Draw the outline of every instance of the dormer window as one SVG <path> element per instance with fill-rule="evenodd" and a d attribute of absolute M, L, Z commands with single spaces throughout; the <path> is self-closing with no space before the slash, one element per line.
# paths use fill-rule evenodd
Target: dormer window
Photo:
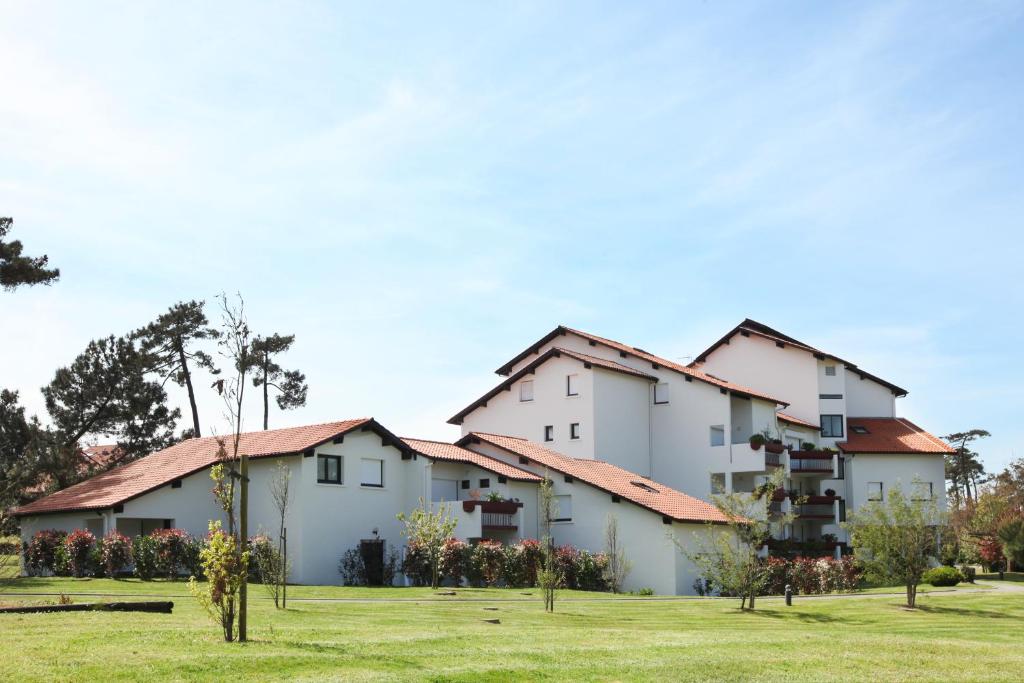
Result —
<path fill-rule="evenodd" d="M 851 426 L 851 431 L 856 434 L 864 435 L 869 434 L 869 430 L 863 426 L 853 425 L 855 426 Z"/>
<path fill-rule="evenodd" d="M 525 402 L 534 401 L 534 384 L 532 380 L 520 382 L 520 401 Z"/>

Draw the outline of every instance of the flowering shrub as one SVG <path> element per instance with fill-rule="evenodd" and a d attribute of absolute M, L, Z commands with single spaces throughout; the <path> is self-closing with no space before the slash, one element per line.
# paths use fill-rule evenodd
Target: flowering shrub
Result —
<path fill-rule="evenodd" d="M 983 539 L 978 542 L 978 553 L 982 560 L 988 565 L 990 569 L 996 565 L 1001 564 L 1005 557 L 1002 545 L 998 538 L 989 537 Z"/>
<path fill-rule="evenodd" d="M 112 578 L 118 573 L 126 569 L 132 558 L 132 544 L 129 538 L 115 531 L 110 531 L 104 539 L 103 537 L 100 552 L 100 563 L 106 576 Z"/>
<path fill-rule="evenodd" d="M 179 571 L 183 564 L 184 549 L 188 539 L 188 535 L 183 529 L 158 529 L 151 532 L 150 537 L 155 542 L 156 560 L 156 573 L 170 579 L 177 578 Z"/>
<path fill-rule="evenodd" d="M 64 538 L 64 547 L 67 557 L 68 570 L 74 577 L 84 577 L 91 573 L 90 558 L 96 542 L 95 536 L 88 530 L 76 529 Z"/>
<path fill-rule="evenodd" d="M 206 542 L 203 538 L 189 536 L 183 543 L 181 550 L 181 566 L 190 577 L 195 577 L 200 579 L 204 578 L 203 566 L 201 555 L 202 550 L 205 548 Z"/>
<path fill-rule="evenodd" d="M 151 536 L 136 536 L 132 543 L 131 549 L 134 574 L 142 580 L 152 580 L 158 571 L 158 560 L 157 555 L 158 549 L 156 540 Z"/>
<path fill-rule="evenodd" d="M 851 591 L 857 588 L 862 578 L 862 572 L 852 557 L 846 556 L 839 560 L 828 558 L 798 558 L 791 560 L 770 556 L 763 565 L 763 570 L 768 574 L 764 595 L 778 595 L 784 593 L 786 584 L 790 585 L 795 593 L 810 594 Z"/>
<path fill-rule="evenodd" d="M 561 583 L 559 587 L 571 589 L 577 589 L 579 586 L 578 582 L 579 552 L 575 547 L 568 545 L 564 545 L 555 548 L 555 559 L 556 567 L 561 578 Z"/>
<path fill-rule="evenodd" d="M 466 557 L 468 545 L 464 542 L 450 537 L 445 542 L 441 552 L 440 565 L 440 572 L 443 579 L 451 582 L 456 586 L 460 584 L 463 576 L 466 572 Z"/>
<path fill-rule="evenodd" d="M 262 569 L 271 566 L 275 563 L 274 555 L 278 552 L 275 547 L 269 536 L 261 534 L 249 539 L 249 550 L 250 554 L 249 571 L 249 581 L 263 583 Z"/>
<path fill-rule="evenodd" d="M 521 549 L 521 561 L 524 567 L 524 586 L 529 587 L 537 586 L 537 574 L 540 567 L 541 557 L 541 546 L 540 541 L 533 539 L 525 539 L 518 545 Z"/>
<path fill-rule="evenodd" d="M 608 564 L 607 554 L 601 553 L 591 553 L 585 550 L 579 550 L 577 558 L 576 577 L 578 586 L 581 590 L 596 591 L 608 591 L 606 579 L 604 575 Z"/>
<path fill-rule="evenodd" d="M 66 532 L 51 529 L 36 532 L 25 548 L 24 554 L 26 566 L 30 574 L 39 575 L 48 572 L 56 574 L 55 560 L 58 548 L 62 549 Z"/>
<path fill-rule="evenodd" d="M 492 587 L 497 585 L 502 576 L 502 569 L 504 557 L 501 542 L 482 539 L 473 549 L 472 558 L 472 564 L 485 586 Z"/>
<path fill-rule="evenodd" d="M 522 545 L 517 544 L 515 545 L 507 545 L 502 548 L 502 577 L 506 586 L 510 587 L 521 588 L 527 586 L 527 570 L 524 560 L 524 551 Z"/>
<path fill-rule="evenodd" d="M 415 586 L 430 586 L 432 577 L 432 572 L 427 548 L 415 541 L 410 541 L 407 546 L 405 557 L 402 563 L 402 572 L 412 581 Z"/>

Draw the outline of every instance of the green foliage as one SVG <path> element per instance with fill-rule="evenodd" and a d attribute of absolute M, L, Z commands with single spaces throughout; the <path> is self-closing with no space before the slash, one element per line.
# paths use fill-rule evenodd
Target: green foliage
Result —
<path fill-rule="evenodd" d="M 501 542 L 483 539 L 474 546 L 471 558 L 471 564 L 476 575 L 480 577 L 485 587 L 496 587 L 502 576 L 502 567 L 504 559 Z"/>
<path fill-rule="evenodd" d="M 30 286 L 38 284 L 48 285 L 60 278 L 60 269 L 48 268 L 48 257 L 44 255 L 39 257 L 30 257 L 22 254 L 23 246 L 19 240 L 4 240 L 13 225 L 13 217 L 0 217 L 0 286 L 3 290 L 12 291 L 20 286 Z"/>
<path fill-rule="evenodd" d="M 115 531 L 110 531 L 102 540 L 100 560 L 105 576 L 111 579 L 126 569 L 132 560 L 132 543 L 129 538 Z"/>
<path fill-rule="evenodd" d="M 276 402 L 280 410 L 294 409 L 305 405 L 308 391 L 305 375 L 297 370 L 286 370 L 279 365 L 275 357 L 287 352 L 295 341 L 295 335 L 280 335 L 276 333 L 268 336 L 258 336 L 252 341 L 249 368 L 253 374 L 253 387 L 262 387 L 264 409 L 263 428 L 268 430 L 269 414 L 269 391 L 272 387 L 278 392 Z"/>
<path fill-rule="evenodd" d="M 900 487 L 896 485 L 892 487 L 885 501 L 871 501 L 851 514 L 844 526 L 849 532 L 858 559 L 863 565 L 868 579 L 880 583 L 897 582 L 906 586 L 908 608 L 916 605 L 916 588 L 923 574 L 929 567 L 936 549 L 938 529 L 945 524 L 946 515 L 939 510 L 934 500 L 913 500 L 904 495 Z"/>
<path fill-rule="evenodd" d="M 96 540 L 95 536 L 88 530 L 76 529 L 65 537 L 63 546 L 67 556 L 68 569 L 74 577 L 84 577 L 92 574 L 94 565 L 92 563 Z"/>
<path fill-rule="evenodd" d="M 191 593 L 212 618 L 221 626 L 225 641 L 230 642 L 234 641 L 237 599 L 238 593 L 247 574 L 250 555 L 248 550 L 239 550 L 235 537 L 222 530 L 220 521 L 212 521 L 209 526 L 209 532 L 207 544 L 200 553 L 203 571 L 208 580 L 204 583 L 199 583 L 195 577 L 191 577 L 189 583 Z"/>
<path fill-rule="evenodd" d="M 614 514 L 610 513 L 606 517 L 605 536 L 605 552 L 606 564 L 603 579 L 609 590 L 615 593 L 620 592 L 625 579 L 632 567 L 632 562 L 627 558 L 619 540 L 618 523 Z"/>
<path fill-rule="evenodd" d="M 63 548 L 63 544 L 66 533 L 62 531 L 50 529 L 36 532 L 25 547 L 25 564 L 30 574 L 39 576 L 48 573 L 57 573 L 57 552 Z"/>
<path fill-rule="evenodd" d="M 145 581 L 151 580 L 156 576 L 159 569 L 158 550 L 158 542 L 150 536 L 139 536 L 135 537 L 132 543 L 132 559 L 134 575 Z"/>
<path fill-rule="evenodd" d="M 444 544 L 456 527 L 458 519 L 451 517 L 448 505 L 444 504 L 438 505 L 436 511 L 428 509 L 424 500 L 420 498 L 418 507 L 409 514 L 400 513 L 395 517 L 404 524 L 402 535 L 409 539 L 410 544 L 414 543 L 425 552 L 431 573 L 431 587 L 437 589 L 440 578 L 440 559 Z"/>
<path fill-rule="evenodd" d="M 959 584 L 964 579 L 960 571 L 953 567 L 945 566 L 941 566 L 927 570 L 922 576 L 922 582 L 938 587 L 954 586 Z"/>
<path fill-rule="evenodd" d="M 1002 546 L 1003 552 L 1009 564 L 1010 563 L 1024 563 L 1024 519 L 1018 518 L 1007 521 L 998 528 L 996 535 Z M 1013 568 L 1008 564 L 1008 570 Z"/>
<path fill-rule="evenodd" d="M 371 586 L 371 582 L 365 558 L 359 547 L 346 550 L 339 562 L 338 569 L 343 579 L 343 586 Z M 385 556 L 382 567 L 381 586 L 392 586 L 397 575 L 400 563 L 397 552 L 392 547 Z M 410 576 L 409 572 L 414 572 L 416 576 L 415 585 L 422 586 L 429 582 L 429 569 L 421 553 L 419 557 L 419 566 L 414 568 L 407 553 L 406 564 L 401 567 Z"/>

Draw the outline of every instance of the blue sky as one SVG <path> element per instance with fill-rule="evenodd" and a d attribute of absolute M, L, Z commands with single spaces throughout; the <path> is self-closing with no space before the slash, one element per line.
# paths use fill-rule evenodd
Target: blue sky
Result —
<path fill-rule="evenodd" d="M 15 236 L 62 268 L 60 284 L 2 296 L 0 385 L 20 389 L 30 410 L 43 411 L 38 390 L 92 338 L 136 328 L 176 301 L 240 290 L 258 331 L 298 334 L 288 363 L 307 372 L 311 385 L 307 408 L 271 417 L 276 427 L 372 414 L 401 434 L 442 438 L 457 434 L 444 420 L 497 381 L 493 369 L 560 322 L 677 358 L 693 356 L 746 316 L 853 361 L 911 391 L 898 410 L 937 434 L 979 426 L 995 433 L 982 450 L 991 469 L 1024 454 L 1020 352 L 1024 195 L 1024 7 L 1021 2 L 924 3 L 611 3 L 437 4 L 237 3 L 0 3 L 0 214 L 15 217 Z M 200 398 L 205 421 L 223 430 L 218 400 L 207 391 Z"/>

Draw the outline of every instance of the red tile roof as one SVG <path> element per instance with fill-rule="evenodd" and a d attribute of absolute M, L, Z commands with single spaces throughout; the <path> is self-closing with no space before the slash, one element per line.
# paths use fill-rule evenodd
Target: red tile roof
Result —
<path fill-rule="evenodd" d="M 781 412 L 777 412 L 777 419 L 780 421 L 799 426 L 810 428 L 814 430 L 820 430 L 820 425 L 805 421 L 788 414 Z"/>
<path fill-rule="evenodd" d="M 520 481 L 540 482 L 543 478 L 535 474 L 486 455 L 475 452 L 450 443 L 407 438 L 403 438 L 404 442 L 421 454 L 431 459 L 471 464 L 496 474 Z"/>
<path fill-rule="evenodd" d="M 593 343 L 603 345 L 626 355 L 636 357 L 651 363 L 654 367 L 660 366 L 741 395 L 774 402 L 786 406 L 790 403 L 759 391 L 729 381 L 655 355 L 637 347 L 630 346 L 616 341 L 560 325 L 535 343 L 502 366 L 496 372 L 500 375 L 508 375 L 513 367 L 532 353 L 538 352 L 542 346 L 558 336 L 569 333 L 583 338 Z"/>
<path fill-rule="evenodd" d="M 56 512 L 107 509 L 215 464 L 218 458 L 218 438 L 224 439 L 227 449 L 231 449 L 231 435 L 224 437 L 206 437 L 186 440 L 128 464 L 113 469 L 16 509 L 15 514 L 19 516 Z M 291 428 L 245 433 L 240 436 L 240 452 L 255 458 L 296 453 L 314 447 L 361 426 L 369 424 L 376 429 L 383 430 L 371 417 Z"/>
<path fill-rule="evenodd" d="M 596 367 L 640 378 L 649 381 L 657 381 L 655 377 L 619 363 L 575 351 L 557 347 L 553 347 L 542 354 L 449 419 L 448 424 L 461 424 L 465 416 L 479 407 L 485 405 L 493 397 L 503 391 L 508 389 L 517 381 L 537 368 L 549 359 L 564 356 L 574 359 L 584 364 L 586 368 Z"/>
<path fill-rule="evenodd" d="M 484 433 L 472 432 L 461 440 L 459 444 L 471 443 L 476 439 L 528 459 L 542 466 L 574 478 L 676 521 L 725 523 L 728 519 L 713 505 L 611 464 L 603 461 L 569 457 L 522 438 Z"/>
<path fill-rule="evenodd" d="M 746 336 L 753 334 L 782 345 L 789 345 L 806 351 L 820 358 L 829 358 L 844 365 L 848 370 L 858 375 L 863 379 L 868 378 L 888 388 L 897 396 L 905 396 L 909 393 L 904 389 L 857 367 L 855 364 L 806 344 L 784 334 L 768 326 L 748 318 L 738 325 L 696 357 L 690 366 L 695 366 L 702 363 L 718 348 L 729 341 L 735 334 L 742 334 Z"/>
<path fill-rule="evenodd" d="M 951 446 L 904 418 L 867 418 L 847 417 L 847 440 L 836 444 L 843 451 L 849 453 L 906 453 L 943 454 L 956 452 Z M 857 433 L 854 428 L 862 428 L 866 430 L 866 434 Z"/>

